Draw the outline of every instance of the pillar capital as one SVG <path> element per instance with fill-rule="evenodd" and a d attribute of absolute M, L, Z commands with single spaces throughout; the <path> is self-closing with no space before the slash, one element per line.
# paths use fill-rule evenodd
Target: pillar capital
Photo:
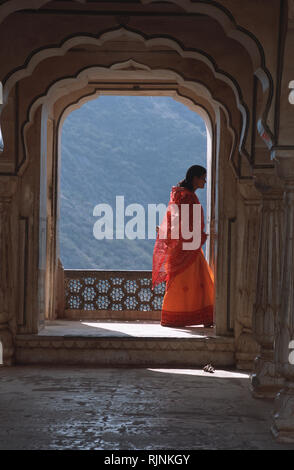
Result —
<path fill-rule="evenodd" d="M 261 194 L 263 198 L 280 199 L 283 195 L 284 189 L 284 185 L 282 180 L 279 176 L 275 170 L 275 167 L 270 169 L 255 169 L 253 175 L 254 185 L 257 191 Z"/>
<path fill-rule="evenodd" d="M 290 149 L 282 148 L 274 148 L 271 153 L 271 158 L 275 165 L 275 169 L 277 174 L 279 178 L 285 182 L 288 189 L 294 189 L 294 149 L 288 148 Z"/>
<path fill-rule="evenodd" d="M 239 190 L 245 204 L 260 204 L 261 202 L 261 195 L 259 191 L 257 189 L 255 185 L 255 181 L 253 180 L 240 180 L 239 183 Z"/>
<path fill-rule="evenodd" d="M 0 178 L 0 203 L 11 202 L 11 200 L 16 191 L 19 177 L 17 176 L 5 176 L 1 175 Z"/>

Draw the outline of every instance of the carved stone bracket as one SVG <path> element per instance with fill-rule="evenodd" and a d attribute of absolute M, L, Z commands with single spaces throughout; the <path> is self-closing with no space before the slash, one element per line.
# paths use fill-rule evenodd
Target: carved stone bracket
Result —
<path fill-rule="evenodd" d="M 0 340 L 2 344 L 3 352 L 3 365 L 9 365 L 12 363 L 13 351 L 13 334 L 11 330 L 12 317 L 11 306 L 11 300 L 13 296 L 13 267 L 12 225 L 11 216 L 12 200 L 17 188 L 17 177 L 0 177 L 0 257 L 1 261 L 0 266 Z"/>

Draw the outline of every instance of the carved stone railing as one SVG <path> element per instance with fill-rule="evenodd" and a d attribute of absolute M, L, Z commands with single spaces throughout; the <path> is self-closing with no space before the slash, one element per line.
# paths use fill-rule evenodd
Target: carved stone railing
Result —
<path fill-rule="evenodd" d="M 165 291 L 165 283 L 158 285 L 152 290 L 152 271 L 130 271 L 69 270 L 64 270 L 64 310 L 63 314 L 59 312 L 59 317 L 75 319 L 80 318 L 131 319 L 136 320 L 143 319 L 156 320 L 160 318 L 160 314 L 163 298 Z"/>

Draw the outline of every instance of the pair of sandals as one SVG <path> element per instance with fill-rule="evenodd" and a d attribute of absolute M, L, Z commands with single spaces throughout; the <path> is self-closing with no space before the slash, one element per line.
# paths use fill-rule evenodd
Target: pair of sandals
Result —
<path fill-rule="evenodd" d="M 203 369 L 203 371 L 211 373 L 214 373 L 215 371 L 214 366 L 213 368 L 212 364 L 208 363 L 210 364 L 205 365 Z"/>

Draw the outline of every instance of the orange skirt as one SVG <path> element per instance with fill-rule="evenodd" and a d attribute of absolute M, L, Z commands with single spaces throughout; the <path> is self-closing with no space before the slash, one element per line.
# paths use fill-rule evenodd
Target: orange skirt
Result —
<path fill-rule="evenodd" d="M 205 326 L 213 325 L 214 288 L 214 278 L 213 273 L 205 258 L 202 248 L 195 260 L 184 271 L 175 276 L 165 294 L 163 301 L 161 317 L 161 325 L 174 327 L 203 324 Z"/>

